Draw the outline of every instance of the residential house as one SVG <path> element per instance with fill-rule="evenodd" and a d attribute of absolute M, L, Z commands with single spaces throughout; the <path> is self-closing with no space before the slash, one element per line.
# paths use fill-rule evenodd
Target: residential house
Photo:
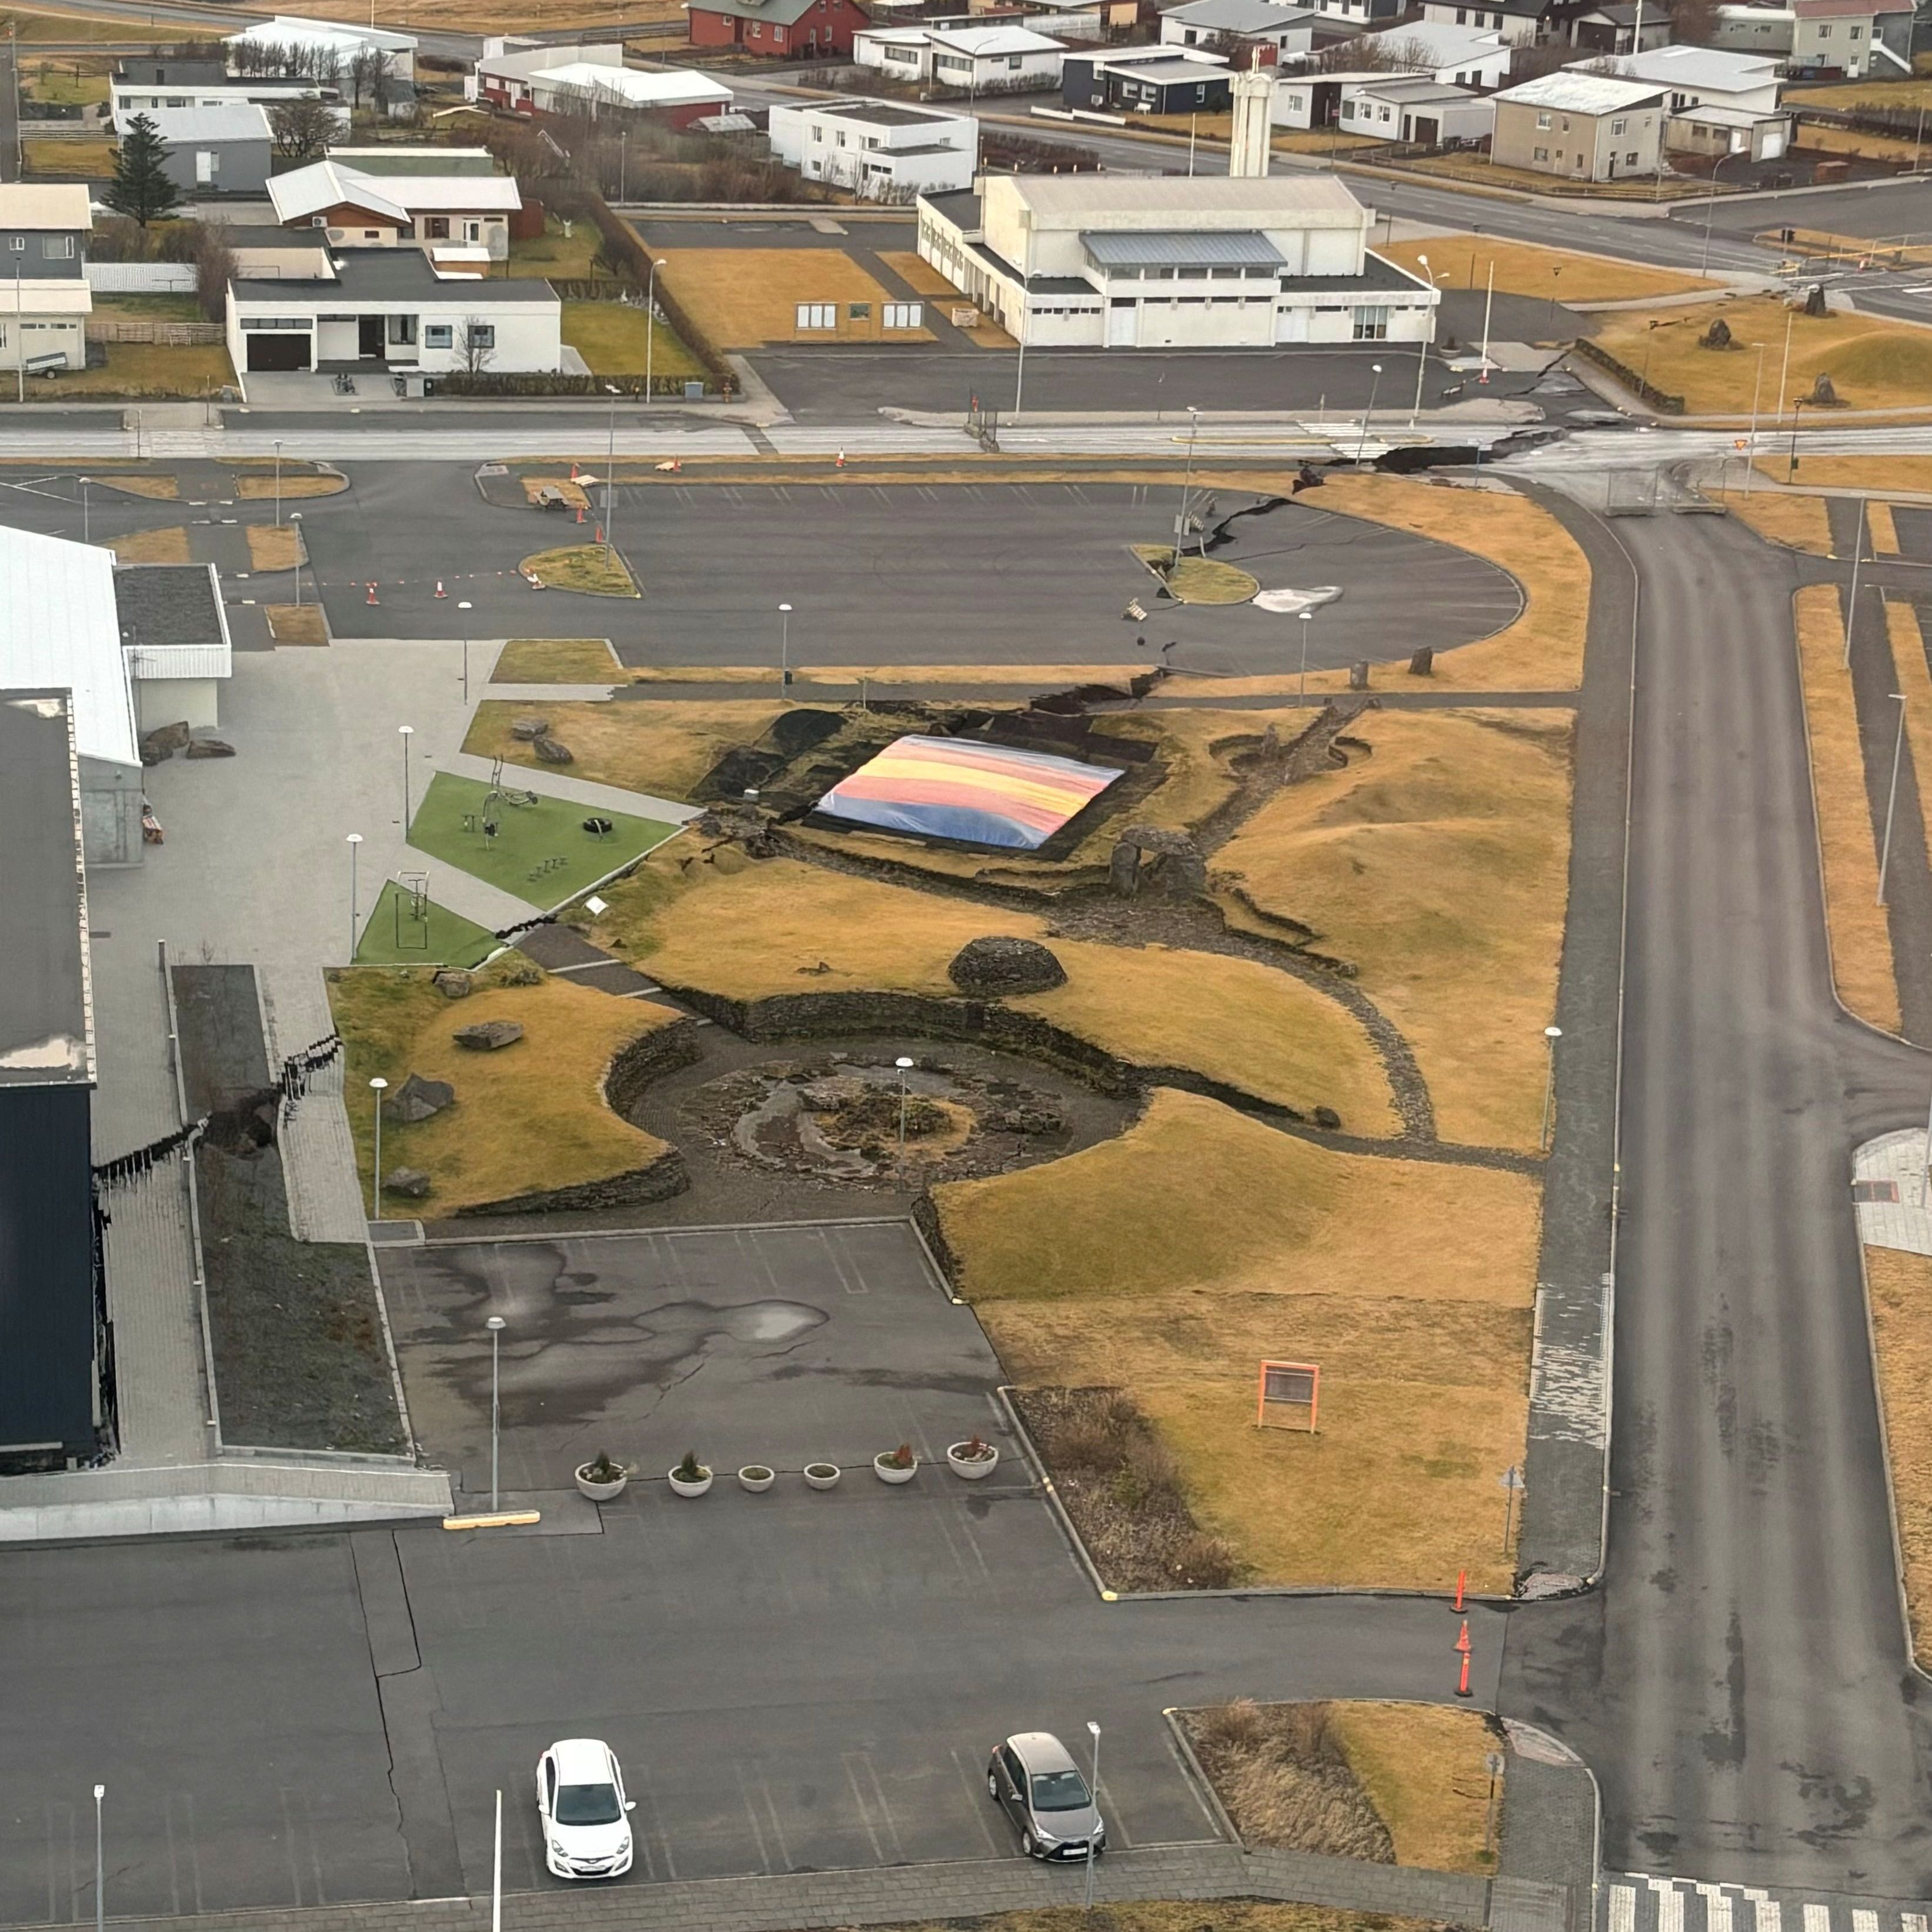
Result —
<path fill-rule="evenodd" d="M 1637 0 L 1602 0 L 1602 4 L 1591 4 L 1591 0 L 1564 0 L 1550 10 L 1551 37 L 1579 50 L 1599 55 L 1622 55 L 1640 50 L 1652 49 L 1669 44 L 1673 34 L 1670 8 L 1654 0 L 1640 6 Z"/>
<path fill-rule="evenodd" d="M 1556 0 L 1480 0 L 1480 4 L 1467 4 L 1467 0 L 1424 0 L 1420 14 L 1424 22 L 1431 26 L 1466 27 L 1498 33 L 1511 46 L 1532 44 L 1544 35 L 1545 23 Z"/>
<path fill-rule="evenodd" d="M 338 101 L 340 89 L 307 78 L 263 75 L 231 76 L 223 61 L 128 57 L 110 76 L 110 120 L 117 135 L 124 135 L 134 115 L 161 110 L 214 106 L 254 101 L 268 107 L 297 98 Z"/>
<path fill-rule="evenodd" d="M 240 101 L 208 108 L 161 109 L 148 112 L 163 145 L 164 170 L 185 196 L 202 197 L 226 194 L 259 196 L 266 190 L 274 158 L 273 133 L 266 110 L 258 103 Z"/>
<path fill-rule="evenodd" d="M 1727 4 L 1719 5 L 1712 44 L 1720 48 L 1783 58 L 1790 74 L 1816 76 L 1839 73 L 1852 79 L 1870 74 L 1901 78 L 1911 73 L 1915 10 L 1906 0 L 1792 0 L 1786 4 Z"/>
<path fill-rule="evenodd" d="M 968 92 L 1055 88 L 1060 85 L 1066 47 L 1064 42 L 1019 24 L 936 25 L 869 28 L 854 35 L 853 57 L 855 63 L 903 81 Z"/>
<path fill-rule="evenodd" d="M 1340 100 L 1338 124 L 1341 131 L 1378 140 L 1432 146 L 1460 141 L 1478 142 L 1491 134 L 1494 117 L 1489 99 L 1460 86 L 1438 82 L 1426 74 L 1384 74 L 1344 88 Z"/>
<path fill-rule="evenodd" d="M 1778 107 L 1780 84 L 1778 61 L 1774 57 L 1745 54 L 1698 45 L 1674 44 L 1616 58 L 1615 71 L 1618 76 L 1666 89 L 1669 110 L 1675 113 L 1696 106 L 1718 106 L 1760 112 L 1774 112 Z M 1595 63 L 1571 63 L 1564 70 L 1575 72 Z"/>
<path fill-rule="evenodd" d="M 1327 24 L 1315 8 L 1278 4 L 1278 0 L 1186 0 L 1186 3 L 1169 9 L 1161 16 L 1160 39 L 1164 44 L 1205 49 L 1227 54 L 1244 50 L 1259 64 L 1276 65 L 1286 55 L 1307 55 L 1336 37 L 1334 32 L 1317 32 Z"/>
<path fill-rule="evenodd" d="M 1490 155 L 1496 164 L 1577 180 L 1601 181 L 1657 173 L 1661 165 L 1663 122 L 1668 108 L 1666 88 L 1645 81 L 1566 68 L 1508 88 L 1491 97 L 1496 117 Z"/>
<path fill-rule="evenodd" d="M 244 386 L 250 372 L 373 369 L 415 380 L 458 370 L 490 374 L 556 373 L 563 367 L 560 300 L 547 281 L 443 272 L 417 248 L 357 247 L 332 256 L 317 253 L 314 274 L 231 280 L 226 297 L 226 332 L 231 358 Z"/>
<path fill-rule="evenodd" d="M 855 0 L 685 0 L 689 43 L 696 46 L 728 46 L 780 58 L 850 58 L 854 35 L 871 24 L 866 14 Z"/>
<path fill-rule="evenodd" d="M 1697 106 L 1671 114 L 1665 123 L 1664 139 L 1666 149 L 1712 158 L 1713 177 L 1724 158 L 1746 156 L 1755 162 L 1782 158 L 1792 142 L 1792 118 L 1790 115 L 1715 106 Z"/>
<path fill-rule="evenodd" d="M 85 324 L 92 308 L 86 260 L 93 220 L 88 192 L 85 184 L 0 184 L 0 370 L 37 371 L 86 367 Z"/>
<path fill-rule="evenodd" d="M 486 52 L 465 82 L 466 95 L 522 113 L 588 110 L 593 118 L 601 110 L 648 112 L 677 128 L 731 111 L 734 97 L 730 87 L 714 76 L 683 68 L 649 71 L 626 67 L 621 43 L 512 48 L 501 39 L 486 43 Z"/>
<path fill-rule="evenodd" d="M 508 218 L 523 206 L 515 180 L 499 172 L 494 157 L 485 148 L 376 147 L 332 148 L 325 159 L 273 177 L 267 185 L 277 220 L 285 227 L 323 230 L 332 244 L 358 248 L 416 246 L 479 250 L 488 260 L 504 260 L 508 254 Z"/>
<path fill-rule="evenodd" d="M 1218 112 L 1229 109 L 1231 67 L 1224 56 L 1202 50 L 1164 46 L 1128 50 L 1108 55 L 1068 52 L 1062 68 L 1062 101 L 1068 109 L 1159 115 Z"/>
<path fill-rule="evenodd" d="M 382 28 L 278 14 L 225 38 L 231 72 L 240 73 L 251 67 L 331 82 L 353 96 L 357 67 L 364 62 L 380 63 L 358 105 L 379 95 L 380 105 L 392 117 L 406 117 L 413 112 L 416 101 L 416 58 L 418 42 L 408 34 Z"/>
<path fill-rule="evenodd" d="M 918 249 L 922 256 L 1023 344 L 1108 347 L 1267 347 L 1281 344 L 1418 341 L 1432 338 L 1438 294 L 1432 284 L 1368 251 L 1372 213 L 1334 176 L 1180 178 L 1094 174 L 984 176 L 970 192 L 920 198 Z"/>
<path fill-rule="evenodd" d="M 1318 73 L 1290 72 L 1282 76 L 1273 90 L 1270 116 L 1274 125 L 1298 129 L 1318 129 L 1339 126 L 1342 95 L 1352 87 L 1396 76 L 1380 67 L 1336 70 Z"/>
<path fill-rule="evenodd" d="M 769 138 L 774 155 L 808 178 L 850 188 L 864 199 L 908 203 L 920 193 L 952 191 L 970 186 L 977 164 L 979 126 L 974 117 L 889 100 L 861 99 L 773 104 L 770 114 Z"/>
<path fill-rule="evenodd" d="M 1374 64 L 1378 59 L 1389 67 L 1426 75 L 1438 83 L 1486 90 L 1501 86 L 1508 76 L 1514 49 L 1498 30 L 1436 24 L 1424 21 L 1405 23 L 1360 38 L 1350 46 L 1350 57 L 1366 53 L 1364 65 Z"/>
<path fill-rule="evenodd" d="M 1391 24 L 1408 11 L 1407 0 L 1311 0 L 1318 13 L 1366 30 Z"/>

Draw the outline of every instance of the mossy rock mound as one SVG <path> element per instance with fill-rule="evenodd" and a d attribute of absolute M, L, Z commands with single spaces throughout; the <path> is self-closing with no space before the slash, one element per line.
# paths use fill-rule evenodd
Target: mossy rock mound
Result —
<path fill-rule="evenodd" d="M 1059 960 L 1047 946 L 1036 941 L 1017 937 L 987 936 L 970 940 L 950 962 L 949 977 L 964 993 L 990 997 L 1046 992 L 1065 984 L 1066 975 Z"/>

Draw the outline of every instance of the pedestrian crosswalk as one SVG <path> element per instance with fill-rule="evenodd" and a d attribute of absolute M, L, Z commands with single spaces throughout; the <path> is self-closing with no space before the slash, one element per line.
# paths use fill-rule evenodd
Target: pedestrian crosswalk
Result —
<path fill-rule="evenodd" d="M 1598 1932 L 1932 1932 L 1932 1905 L 1858 1898 L 1852 1896 L 1784 1892 L 1761 1888 L 1634 1874 L 1609 1874 L 1600 1887 Z"/>

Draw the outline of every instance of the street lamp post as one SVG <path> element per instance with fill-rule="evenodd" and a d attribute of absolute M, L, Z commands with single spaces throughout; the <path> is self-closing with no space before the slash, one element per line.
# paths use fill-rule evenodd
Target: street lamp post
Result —
<path fill-rule="evenodd" d="M 277 528 L 281 525 L 281 440 L 278 439 L 274 441 L 274 522 Z"/>
<path fill-rule="evenodd" d="M 1795 478 L 1795 472 L 1798 464 L 1797 444 L 1801 410 L 1809 398 L 1796 398 L 1792 403 L 1793 419 L 1790 433 L 1786 482 L 1788 486 Z"/>
<path fill-rule="evenodd" d="M 78 479 L 82 490 L 83 506 L 83 542 L 91 542 L 91 506 L 90 494 L 91 477 L 82 476 Z"/>
<path fill-rule="evenodd" d="M 1892 764 L 1884 833 L 1882 845 L 1876 904 L 1885 907 L 1888 864 L 1906 714 L 1906 694 L 1895 692 L 1889 694 L 1899 706 L 1894 758 Z"/>
<path fill-rule="evenodd" d="M 607 556 L 614 549 L 615 440 L 616 410 L 621 392 L 614 384 L 604 384 L 610 399 L 607 450 L 607 469 L 604 488 L 604 511 L 603 530 Z"/>
<path fill-rule="evenodd" d="M 290 512 L 289 521 L 295 538 L 294 550 L 295 607 L 298 610 L 301 607 L 301 572 L 303 560 L 299 526 L 303 517 L 301 512 Z"/>
<path fill-rule="evenodd" d="M 383 1096 L 388 1084 L 381 1076 L 371 1078 L 369 1084 L 374 1095 L 374 1136 L 372 1174 L 372 1220 L 380 1220 L 381 1166 L 381 1136 Z"/>
<path fill-rule="evenodd" d="M 1718 158 L 1714 164 L 1712 176 L 1712 193 L 1707 201 L 1700 274 L 1705 276 L 1708 272 L 1718 174 L 1725 162 L 1734 158 L 1738 152 L 1749 153 L 1748 149 L 1728 152 Z"/>
<path fill-rule="evenodd" d="M 358 864 L 359 848 L 364 836 L 358 832 L 352 832 L 346 836 L 350 858 L 350 893 L 349 962 L 354 963 L 358 938 Z"/>
<path fill-rule="evenodd" d="M 1190 434 L 1180 508 L 1176 518 L 1173 562 L 1178 568 L 1184 545 L 1191 492 L 1191 479 L 1196 453 L 1199 410 L 1197 406 L 1189 405 Z"/>
<path fill-rule="evenodd" d="M 410 768 L 410 741 L 415 729 L 412 726 L 405 724 L 398 727 L 402 744 L 404 812 L 402 822 L 406 843 L 407 839 L 410 820 L 411 794 Z"/>
<path fill-rule="evenodd" d="M 1314 614 L 1312 609 L 1304 609 L 1298 614 L 1301 639 L 1300 686 L 1298 698 L 1298 708 L 1305 705 L 1306 682 L 1312 624 Z"/>
<path fill-rule="evenodd" d="M 104 1932 L 104 1847 L 102 1805 L 105 1792 L 104 1784 L 96 1783 L 92 1788 L 95 1812 L 96 1830 L 95 1911 L 96 1932 Z"/>
<path fill-rule="evenodd" d="M 1426 333 L 1420 338 L 1416 389 L 1410 424 L 1412 431 L 1418 427 L 1426 371 L 1428 337 Z M 1425 254 L 1418 254 L 1418 264 L 1435 286 L 1435 278 L 1430 268 L 1429 257 Z"/>
<path fill-rule="evenodd" d="M 491 1511 L 495 1514 L 500 1508 L 500 1338 L 506 1325 L 505 1318 L 497 1315 L 488 1318 L 486 1325 L 490 1334 L 492 1353 L 491 1402 Z"/>
<path fill-rule="evenodd" d="M 1087 1845 L 1085 1883 L 1085 1907 L 1090 1911 L 1092 1906 L 1094 1870 L 1094 1838 L 1100 1824 L 1098 1767 L 1101 1729 L 1097 1722 L 1090 1720 L 1087 1724 L 1092 1741 L 1091 1797 L 1096 1821 L 1095 1832 L 1090 1833 Z"/>
<path fill-rule="evenodd" d="M 466 705 L 469 694 L 469 685 L 467 662 L 468 634 L 470 622 L 469 614 L 472 610 L 472 603 L 467 600 L 459 601 L 458 609 L 460 620 L 462 644 L 461 677 L 463 698 Z"/>
<path fill-rule="evenodd" d="M 645 401 L 647 406 L 652 394 L 652 356 L 654 345 L 654 279 L 659 264 L 655 257 L 651 262 L 647 281 L 646 310 L 646 341 Z"/>
<path fill-rule="evenodd" d="M 1757 362 L 1754 380 L 1743 493 L 1747 498 L 1751 492 L 1764 354 L 1766 344 L 1756 344 Z"/>
<path fill-rule="evenodd" d="M 1544 1035 L 1548 1043 L 1549 1054 L 1542 1125 L 1539 1143 L 1540 1149 L 1546 1150 L 1550 1144 L 1553 1109 L 1555 1056 L 1557 1044 L 1562 1036 L 1561 1028 L 1552 1024 L 1544 1029 Z"/>
<path fill-rule="evenodd" d="M 1380 376 L 1382 372 L 1382 365 L 1378 362 L 1372 364 L 1372 378 L 1370 398 L 1364 416 L 1356 460 L 1358 466 L 1363 460 Z"/>
<path fill-rule="evenodd" d="M 909 1056 L 898 1056 L 895 1063 L 899 1075 L 899 1098 L 898 1148 L 898 1166 L 900 1174 L 903 1175 L 905 1148 L 907 1100 L 907 1076 L 915 1064 Z"/>
<path fill-rule="evenodd" d="M 1849 670 L 1856 621 L 1866 518 L 1867 500 L 1862 496 L 1859 500 L 1846 620 L 1844 666 Z"/>
<path fill-rule="evenodd" d="M 788 602 L 782 602 L 778 608 L 782 618 L 781 667 L 781 694 L 788 690 L 791 680 L 791 674 L 789 664 L 789 646 L 788 643 L 789 617 L 794 607 Z"/>

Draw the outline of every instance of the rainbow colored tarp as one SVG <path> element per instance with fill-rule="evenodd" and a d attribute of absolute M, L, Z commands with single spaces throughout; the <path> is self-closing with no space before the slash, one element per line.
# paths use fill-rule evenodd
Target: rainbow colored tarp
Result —
<path fill-rule="evenodd" d="M 1035 850 L 1122 775 L 1120 770 L 976 740 L 908 736 L 896 741 L 821 796 L 816 810 L 848 822 L 935 838 L 1008 848 Z"/>

